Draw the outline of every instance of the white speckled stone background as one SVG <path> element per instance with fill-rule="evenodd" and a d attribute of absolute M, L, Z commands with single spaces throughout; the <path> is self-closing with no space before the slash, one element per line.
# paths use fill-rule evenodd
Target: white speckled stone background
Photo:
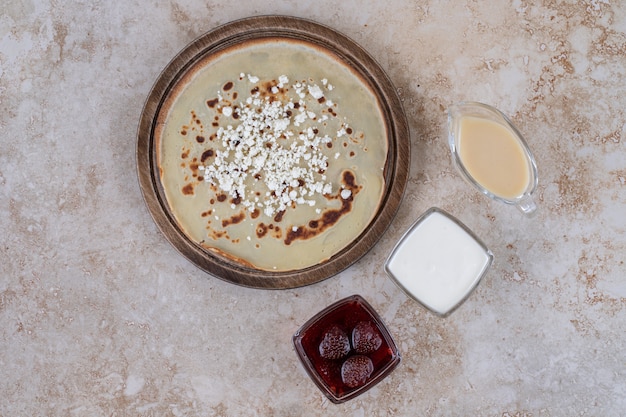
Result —
<path fill-rule="evenodd" d="M 383 2 L 335 1 L 83 1 L 5 0 L 0 9 L 0 416 L 462 416 L 626 416 L 626 4 L 616 0 L 551 1 L 412 0 Z M 157 229 L 142 201 L 135 168 L 136 130 L 143 102 L 160 71 L 181 48 L 208 30 L 234 19 L 261 14 L 286 14 L 309 18 L 336 28 L 366 47 L 388 73 L 402 97 L 412 132 L 411 180 L 397 217 L 378 245 L 353 267 L 321 283 L 295 290 L 265 291 L 237 287 L 203 273 L 175 251 Z M 330 403 L 307 377 L 291 347 L 291 335 L 308 318 L 331 302 L 354 293 L 362 294 L 384 317 L 404 356 L 400 367 L 371 391 L 341 406 Z M 420 213 L 432 206 L 443 207 L 474 229 L 495 253 L 495 263 L 476 293 L 448 319 L 437 318 L 407 299 L 384 274 L 382 265 L 395 242 Z M 513 208 L 492 202 L 468 187 L 452 167 L 445 138 L 445 107 L 459 100 L 481 100 L 509 113 L 533 149 L 539 166 L 538 216 L 526 219 Z"/>

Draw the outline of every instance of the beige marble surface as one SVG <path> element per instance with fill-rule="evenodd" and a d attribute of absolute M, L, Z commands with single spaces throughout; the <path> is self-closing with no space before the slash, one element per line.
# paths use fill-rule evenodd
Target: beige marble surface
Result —
<path fill-rule="evenodd" d="M 161 2 L 4 0 L 0 14 L 0 416 L 418 416 L 618 416 L 626 414 L 626 18 L 626 5 L 616 0 L 542 1 L 311 1 L 223 2 L 179 0 Z M 135 169 L 136 130 L 143 102 L 160 71 L 177 52 L 196 37 L 222 23 L 257 14 L 287 14 L 310 18 L 338 29 L 366 47 L 388 73 L 402 97 L 412 132 L 411 178 L 399 213 L 376 247 L 351 268 L 319 284 L 294 290 L 262 291 L 233 286 L 203 273 L 176 252 L 159 232 L 143 204 Z M 331 302 L 354 293 L 362 294 L 382 314 L 399 345 L 404 360 L 389 378 L 364 395 L 340 406 L 330 403 L 306 376 L 291 347 L 291 335 L 306 319 Z M 476 293 L 448 319 L 436 318 L 407 299 L 384 274 L 381 266 L 398 238 L 420 213 L 432 206 L 444 207 L 474 229 L 494 251 L 495 263 Z M 514 208 L 493 203 L 468 187 L 452 167 L 445 139 L 445 108 L 458 100 L 478 100 L 497 106 L 512 117 L 536 154 L 539 169 L 538 216 L 523 218 Z"/>

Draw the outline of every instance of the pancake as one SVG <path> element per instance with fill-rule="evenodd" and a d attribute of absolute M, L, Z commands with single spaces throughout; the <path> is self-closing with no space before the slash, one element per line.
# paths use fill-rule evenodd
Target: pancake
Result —
<path fill-rule="evenodd" d="M 155 132 L 156 157 L 161 183 L 169 208 L 179 227 L 188 238 L 208 251 L 254 269 L 273 271 L 293 271 L 323 263 L 346 247 L 365 230 L 378 210 L 385 186 L 383 172 L 387 156 L 386 126 L 376 97 L 365 81 L 333 54 L 305 41 L 280 38 L 265 38 L 226 48 L 195 63 L 170 91 L 158 114 Z"/>

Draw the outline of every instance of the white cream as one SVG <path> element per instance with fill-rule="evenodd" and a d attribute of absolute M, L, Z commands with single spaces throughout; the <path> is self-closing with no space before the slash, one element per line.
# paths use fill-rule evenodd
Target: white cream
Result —
<path fill-rule="evenodd" d="M 398 244 L 390 256 L 385 266 L 387 272 L 406 293 L 434 312 L 443 316 L 447 314 L 463 301 L 475 287 L 492 262 L 492 253 L 465 228 L 439 209 L 431 209 L 411 228 Z"/>

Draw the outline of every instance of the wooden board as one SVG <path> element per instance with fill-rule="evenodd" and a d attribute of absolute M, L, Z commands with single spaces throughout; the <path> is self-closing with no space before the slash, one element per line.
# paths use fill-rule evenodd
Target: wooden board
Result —
<path fill-rule="evenodd" d="M 410 154 L 410 138 L 408 124 L 400 101 L 394 86 L 376 61 L 361 47 L 349 38 L 326 26 L 305 19 L 283 16 L 259 16 L 235 21 L 219 27 L 198 38 L 176 55 L 158 78 L 147 99 L 142 113 L 138 130 L 136 155 L 139 180 L 144 199 L 155 222 L 168 241 L 184 256 L 201 269 L 216 277 L 232 283 L 248 287 L 274 289 L 292 288 L 312 284 L 328 278 L 347 268 L 364 255 L 373 247 L 392 221 L 401 201 L 408 178 Z M 154 135 L 156 119 L 166 96 L 191 67 L 200 60 L 234 45 L 253 40 L 276 37 L 306 41 L 325 49 L 361 75 L 376 95 L 387 128 L 388 154 L 384 171 L 385 187 L 379 208 L 367 229 L 348 246 L 325 262 L 305 269 L 282 272 L 264 271 L 246 267 L 208 251 L 189 239 L 180 229 L 169 208 L 164 195 L 156 162 Z"/>

